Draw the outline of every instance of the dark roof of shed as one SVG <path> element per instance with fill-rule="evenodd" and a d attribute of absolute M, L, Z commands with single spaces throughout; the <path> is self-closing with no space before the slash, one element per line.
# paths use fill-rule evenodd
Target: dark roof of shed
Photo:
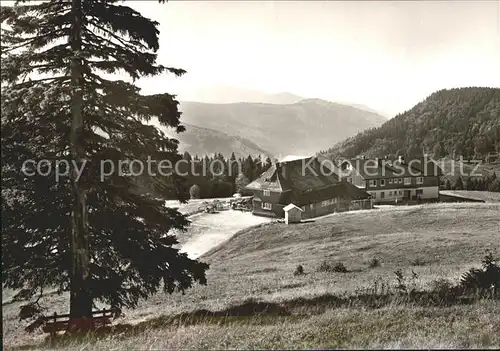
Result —
<path fill-rule="evenodd" d="M 301 206 L 312 203 L 315 203 L 323 201 L 334 198 L 341 198 L 350 200 L 354 200 L 367 199 L 370 195 L 365 191 L 347 182 L 340 182 L 340 183 L 326 187 L 322 189 L 318 189 L 311 191 L 299 193 L 295 192 L 292 198 Z"/>

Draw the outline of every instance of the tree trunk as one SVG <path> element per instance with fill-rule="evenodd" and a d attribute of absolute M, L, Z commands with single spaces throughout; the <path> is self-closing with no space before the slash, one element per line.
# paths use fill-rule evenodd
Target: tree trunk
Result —
<path fill-rule="evenodd" d="M 83 73 L 81 57 L 82 41 L 81 37 L 82 27 L 82 0 L 72 0 L 72 7 L 73 21 L 69 38 L 73 57 L 71 64 L 72 90 L 72 116 L 70 136 L 70 146 L 72 162 L 72 167 L 71 179 L 74 202 L 72 214 L 72 227 L 71 248 L 72 260 L 70 288 L 70 317 L 92 317 L 92 299 L 89 287 L 89 264 L 90 258 L 86 206 L 86 195 L 84 186 L 79 181 L 76 167 L 80 168 L 85 161 L 85 151 L 82 137 L 84 128 L 82 112 L 83 102 Z"/>

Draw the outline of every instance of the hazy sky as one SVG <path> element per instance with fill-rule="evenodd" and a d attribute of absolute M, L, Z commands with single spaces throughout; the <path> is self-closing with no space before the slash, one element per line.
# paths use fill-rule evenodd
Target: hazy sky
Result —
<path fill-rule="evenodd" d="M 206 86 L 229 85 L 260 90 L 273 93 L 285 91 L 304 96 L 359 103 L 393 114 L 406 110 L 438 89 L 465 86 L 489 86 L 500 87 L 500 1 L 473 1 L 415 1 L 409 2 L 321 1 L 247 1 L 171 1 L 162 6 L 155 1 L 134 2 L 132 6 L 145 15 L 160 22 L 160 42 L 159 61 L 163 64 L 183 68 L 189 72 L 181 78 L 162 77 L 140 81 L 147 92 L 178 92 L 180 100 L 196 100 L 196 90 Z"/>

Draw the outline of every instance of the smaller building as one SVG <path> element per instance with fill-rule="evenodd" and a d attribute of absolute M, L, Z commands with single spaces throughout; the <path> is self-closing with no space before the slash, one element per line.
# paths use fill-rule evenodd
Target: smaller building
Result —
<path fill-rule="evenodd" d="M 299 223 L 301 222 L 302 214 L 303 210 L 299 207 L 291 203 L 283 208 L 283 209 L 285 213 L 285 222 L 286 224 L 295 223 Z"/>
<path fill-rule="evenodd" d="M 401 156 L 397 160 L 381 159 L 365 159 L 365 157 L 348 160 L 344 160 L 341 164 L 341 170 L 343 179 L 359 188 L 364 190 L 370 193 L 371 197 L 376 204 L 418 201 L 437 201 L 439 198 L 439 179 L 442 174 L 441 169 L 435 161 L 427 156 L 424 156 L 407 161 Z"/>

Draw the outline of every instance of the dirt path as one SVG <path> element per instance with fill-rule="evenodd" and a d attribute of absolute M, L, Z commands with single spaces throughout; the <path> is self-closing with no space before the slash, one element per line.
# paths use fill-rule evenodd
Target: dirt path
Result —
<path fill-rule="evenodd" d="M 196 258 L 207 252 L 211 249 L 229 239 L 237 232 L 248 227 L 272 221 L 271 219 L 252 215 L 250 212 L 243 212 L 231 210 L 227 210 L 213 214 L 201 213 L 189 217 L 192 222 L 192 224 L 186 233 L 176 233 L 180 243 L 182 252 L 186 252 L 190 258 Z"/>

